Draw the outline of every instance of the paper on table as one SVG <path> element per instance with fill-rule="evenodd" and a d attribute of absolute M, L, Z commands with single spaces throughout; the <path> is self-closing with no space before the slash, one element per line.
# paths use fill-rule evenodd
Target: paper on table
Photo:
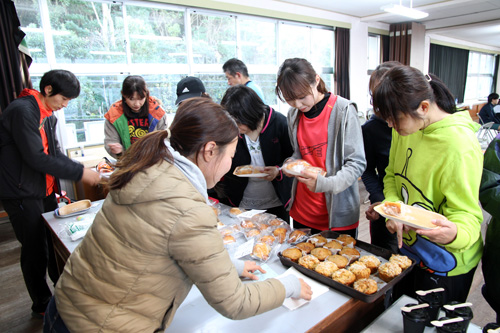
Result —
<path fill-rule="evenodd" d="M 259 280 L 257 281 L 263 281 L 270 278 L 274 278 L 278 276 L 278 274 L 268 265 L 264 263 L 265 264 L 260 265 L 262 269 L 266 271 L 266 273 L 262 273 L 259 271 L 255 271 L 254 274 L 259 277 Z"/>
<path fill-rule="evenodd" d="M 255 215 L 265 212 L 267 210 L 261 210 L 253 209 L 242 213 L 238 215 L 238 218 L 251 218 Z"/>
<path fill-rule="evenodd" d="M 286 276 L 291 274 L 303 279 L 311 288 L 313 293 L 311 301 L 312 300 L 325 293 L 330 289 L 321 283 L 317 282 L 306 276 L 301 273 L 293 267 L 290 267 L 287 271 L 279 276 L 280 277 Z M 290 310 L 294 310 L 309 302 L 302 299 L 298 299 L 288 298 L 284 301 L 283 305 Z"/>

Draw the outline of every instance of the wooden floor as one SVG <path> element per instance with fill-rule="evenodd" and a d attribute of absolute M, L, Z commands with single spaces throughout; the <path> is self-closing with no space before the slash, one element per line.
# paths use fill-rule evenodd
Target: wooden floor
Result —
<path fill-rule="evenodd" d="M 25 287 L 20 268 L 19 263 L 20 246 L 16 239 L 10 223 L 5 219 L 0 219 L 0 284 L 1 288 L 0 297 L 0 332 L 19 332 L 26 333 L 37 332 L 42 332 L 42 320 L 32 318 L 30 309 L 31 303 L 30 299 Z M 483 298 L 480 291 L 483 283 L 482 273 L 480 267 L 478 267 L 468 300 L 473 304 L 473 309 L 474 317 L 472 322 L 482 327 L 490 322 L 494 322 L 495 318 L 495 314 Z M 364 217 L 364 212 L 368 204 L 362 202 L 359 238 L 364 241 L 369 241 L 368 223 Z M 360 181 L 360 195 L 363 201 L 368 197 L 362 183 Z"/>

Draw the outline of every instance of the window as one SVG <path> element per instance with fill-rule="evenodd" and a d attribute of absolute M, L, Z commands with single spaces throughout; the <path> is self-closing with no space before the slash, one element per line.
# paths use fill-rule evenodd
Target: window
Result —
<path fill-rule="evenodd" d="M 248 67 L 250 78 L 262 88 L 267 104 L 285 113 L 289 106 L 279 104 L 274 92 L 278 67 L 284 59 L 291 57 L 303 57 L 310 60 L 332 90 L 334 55 L 334 32 L 332 28 L 287 22 L 261 17 L 229 13 L 147 1 L 73 0 L 14 0 L 23 31 L 27 34 L 26 40 L 33 59 L 30 71 L 34 87 L 38 88 L 40 77 L 48 70 L 58 68 L 70 70 L 78 77 L 81 85 L 81 95 L 69 103 L 58 123 L 69 138 L 64 137 L 63 148 L 69 148 L 103 141 L 103 136 L 96 138 L 106 112 L 114 102 L 121 99 L 121 84 L 127 75 L 142 75 L 146 81 L 151 95 L 160 100 L 171 122 L 175 114 L 176 86 L 178 81 L 188 75 L 197 76 L 204 82 L 207 92 L 216 102 L 220 101 L 228 86 L 221 68 L 225 61 L 234 57 L 242 59 Z"/>
<path fill-rule="evenodd" d="M 469 56 L 467 78 L 465 92 L 465 100 L 470 100 L 487 99 L 487 96 L 492 92 L 493 86 L 493 79 L 495 68 L 495 57 L 494 55 L 475 52 L 470 51 Z"/>

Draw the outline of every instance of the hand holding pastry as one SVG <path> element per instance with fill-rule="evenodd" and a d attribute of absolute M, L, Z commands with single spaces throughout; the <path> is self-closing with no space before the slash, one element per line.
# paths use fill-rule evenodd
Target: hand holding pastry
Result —
<path fill-rule="evenodd" d="M 262 178 L 268 181 L 273 181 L 279 174 L 279 169 L 276 167 L 271 166 L 269 167 L 265 167 L 262 171 L 268 175 Z"/>
<path fill-rule="evenodd" d="M 300 182 L 305 184 L 308 189 L 312 192 L 315 192 L 316 188 L 317 178 L 319 173 L 314 171 L 311 171 L 306 169 L 301 172 L 301 176 L 296 176 L 297 180 Z"/>
<path fill-rule="evenodd" d="M 259 277 L 252 273 L 258 270 L 259 271 L 264 274 L 267 272 L 260 267 L 255 261 L 245 261 L 244 266 L 243 272 L 240 276 L 248 278 L 252 280 L 257 280 L 260 278 Z"/>
<path fill-rule="evenodd" d="M 417 234 L 428 237 L 430 241 L 437 243 L 445 245 L 450 243 L 456 239 L 457 233 L 457 228 L 456 224 L 448 220 L 438 219 L 431 221 L 434 225 L 438 226 L 438 228 L 428 230 L 422 229 L 417 229 L 416 232 Z"/>

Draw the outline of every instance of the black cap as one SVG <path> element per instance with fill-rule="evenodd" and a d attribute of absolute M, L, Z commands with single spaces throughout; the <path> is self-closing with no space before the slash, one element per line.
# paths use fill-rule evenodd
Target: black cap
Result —
<path fill-rule="evenodd" d="M 205 94 L 205 89 L 204 85 L 200 79 L 196 77 L 189 76 L 179 81 L 177 85 L 177 89 L 176 93 L 178 97 L 175 103 L 177 105 L 184 100 L 189 98 L 196 97 L 200 97 L 204 92 Z"/>

